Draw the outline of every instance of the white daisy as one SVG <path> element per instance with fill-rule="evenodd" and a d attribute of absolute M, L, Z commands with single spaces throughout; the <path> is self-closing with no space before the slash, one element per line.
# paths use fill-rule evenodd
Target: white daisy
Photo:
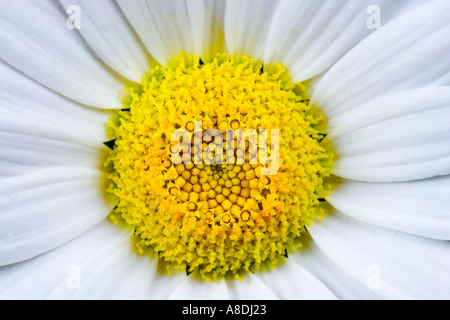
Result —
<path fill-rule="evenodd" d="M 3 299 L 286 299 L 450 299 L 450 216 L 450 86 L 450 25 L 447 14 L 450 4 L 447 0 L 305 1 L 174 0 L 168 1 L 82 0 L 38 1 L 0 1 L 0 294 Z M 332 190 L 320 206 L 328 210 L 321 220 L 303 212 L 301 241 L 304 247 L 290 250 L 286 258 L 280 251 L 273 270 L 253 267 L 258 259 L 248 255 L 226 259 L 225 267 L 238 259 L 241 264 L 233 275 L 243 271 L 242 279 L 229 278 L 209 282 L 185 272 L 177 272 L 175 265 L 199 264 L 189 270 L 195 274 L 214 267 L 189 257 L 184 245 L 180 249 L 183 254 L 169 256 L 170 243 L 158 251 L 172 267 L 173 275 L 163 275 L 164 259 L 139 255 L 132 249 L 129 230 L 117 226 L 106 218 L 118 205 L 130 228 L 133 216 L 125 201 L 134 202 L 120 189 L 123 199 L 114 198 L 104 161 L 109 158 L 119 170 L 117 151 L 132 142 L 106 124 L 117 111 L 131 105 L 136 111 L 142 94 L 123 104 L 124 88 L 136 87 L 151 72 L 155 72 L 181 55 L 199 57 L 209 67 L 215 56 L 223 52 L 239 60 L 242 55 L 262 62 L 265 68 L 280 63 L 286 67 L 292 81 L 304 83 L 311 97 L 310 105 L 317 106 L 327 118 L 326 139 L 333 145 L 335 158 L 331 171 Z M 115 138 L 126 141 L 112 152 L 103 143 Z M 314 185 L 315 203 L 324 190 L 321 185 Z M 137 236 L 143 229 L 149 226 L 135 225 L 131 227 Z M 134 241 L 142 244 L 150 238 L 141 237 Z M 158 185 L 156 177 L 148 185 Z M 289 191 L 295 197 L 297 188 Z"/>

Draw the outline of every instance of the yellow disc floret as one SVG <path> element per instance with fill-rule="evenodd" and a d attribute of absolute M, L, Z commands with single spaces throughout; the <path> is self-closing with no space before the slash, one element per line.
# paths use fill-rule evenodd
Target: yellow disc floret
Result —
<path fill-rule="evenodd" d="M 331 156 L 320 143 L 323 136 L 317 128 L 324 118 L 313 111 L 301 94 L 303 85 L 292 83 L 285 69 L 280 64 L 269 67 L 244 56 L 238 60 L 219 53 L 211 62 L 204 63 L 198 58 L 175 57 L 167 66 L 157 66 L 150 71 L 138 89 L 128 89 L 129 97 L 125 109 L 119 113 L 119 120 L 111 123 L 116 135 L 115 145 L 109 158 L 115 167 L 109 191 L 120 199 L 113 213 L 116 220 L 121 219 L 132 229 L 135 247 L 140 253 L 151 249 L 171 269 L 187 271 L 208 280 L 219 279 L 231 274 L 237 278 L 266 266 L 273 267 L 286 252 L 300 246 L 300 238 L 311 220 L 321 216 L 320 201 L 328 192 L 322 180 L 328 176 Z M 245 136 L 242 145 L 238 143 L 240 135 L 253 129 L 258 136 Z M 173 139 L 173 133 L 181 130 L 186 133 L 182 138 Z M 223 139 L 219 139 L 212 132 L 220 133 Z M 277 140 L 270 133 L 279 132 Z"/>

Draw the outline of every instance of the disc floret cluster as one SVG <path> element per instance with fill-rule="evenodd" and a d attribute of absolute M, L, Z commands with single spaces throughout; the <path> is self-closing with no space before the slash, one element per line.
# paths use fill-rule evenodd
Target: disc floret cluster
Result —
<path fill-rule="evenodd" d="M 150 71 L 139 88 L 128 89 L 129 97 L 117 120 L 110 122 L 116 136 L 115 145 L 108 160 L 114 166 L 109 191 L 118 197 L 118 203 L 111 217 L 113 221 L 125 223 L 133 232 L 133 242 L 138 253 L 152 252 L 164 263 L 169 271 L 176 270 L 186 271 L 207 280 L 215 280 L 230 276 L 238 278 L 265 267 L 273 267 L 280 262 L 287 252 L 301 246 L 300 239 L 310 221 L 322 215 L 320 201 L 329 192 L 324 183 L 330 172 L 331 154 L 321 145 L 323 117 L 312 109 L 301 93 L 304 89 L 300 83 L 293 84 L 284 67 L 280 65 L 266 66 L 247 57 L 235 59 L 225 54 L 219 54 L 207 63 L 198 58 L 182 56 L 174 58 L 167 66 L 157 66 Z M 239 134 L 231 137 L 226 133 L 228 129 L 245 131 L 250 129 L 267 131 L 267 140 L 244 138 L 244 144 L 236 143 L 234 149 L 227 148 L 231 140 L 239 140 Z M 180 148 L 184 139 L 172 141 L 173 132 L 184 128 L 189 134 L 189 143 L 193 151 L 187 155 Z M 207 136 L 210 129 L 216 129 L 224 138 L 219 141 Z M 270 133 L 273 129 L 279 132 L 275 153 Z M 261 174 L 276 163 L 278 169 L 270 175 Z M 222 162 L 214 155 L 218 147 L 224 150 Z M 250 151 L 253 147 L 265 153 L 267 157 Z M 184 161 L 174 161 L 174 154 Z M 202 143 L 193 145 L 199 138 Z"/>

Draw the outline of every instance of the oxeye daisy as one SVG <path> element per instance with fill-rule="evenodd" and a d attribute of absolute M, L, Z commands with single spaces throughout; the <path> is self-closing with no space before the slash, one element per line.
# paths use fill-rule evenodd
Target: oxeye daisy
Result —
<path fill-rule="evenodd" d="M 445 0 L 420 1 L 212 0 L 127 1 L 123 0 L 1 1 L 0 6 L 0 298 L 9 299 L 450 299 L 450 192 L 450 41 L 449 2 Z"/>

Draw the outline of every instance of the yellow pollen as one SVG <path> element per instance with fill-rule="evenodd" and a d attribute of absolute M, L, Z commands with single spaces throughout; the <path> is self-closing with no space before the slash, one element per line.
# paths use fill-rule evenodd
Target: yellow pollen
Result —
<path fill-rule="evenodd" d="M 194 202 L 189 202 L 187 207 L 189 211 L 193 211 L 197 210 L 198 207 L 196 203 Z"/>
<path fill-rule="evenodd" d="M 194 131 L 194 122 L 190 121 L 188 123 L 187 121 L 186 128 L 187 130 L 191 132 Z"/>
<path fill-rule="evenodd" d="M 210 220 L 211 220 L 213 216 L 213 212 L 211 210 L 207 210 L 205 213 L 205 219 Z"/>
<path fill-rule="evenodd" d="M 324 117 L 314 108 L 308 105 L 308 100 L 302 94 L 305 89 L 301 83 L 292 83 L 286 69 L 280 64 L 268 66 L 247 57 L 235 59 L 225 54 L 218 54 L 210 61 L 203 62 L 195 57 L 175 57 L 165 66 L 156 66 L 146 76 L 139 87 L 127 89 L 128 97 L 116 120 L 109 123 L 116 135 L 115 145 L 110 154 L 108 164 L 112 162 L 114 169 L 108 191 L 120 199 L 111 216 L 111 220 L 123 223 L 134 231 L 133 244 L 138 253 L 152 252 L 163 261 L 168 271 L 181 270 L 210 281 L 232 276 L 239 279 L 248 273 L 278 264 L 286 253 L 301 247 L 301 237 L 310 221 L 322 217 L 321 202 L 330 191 L 323 181 L 329 176 L 332 156 L 322 144 Z M 173 133 L 183 129 L 184 135 L 173 139 Z M 252 130 L 258 134 L 257 138 L 246 134 Z M 277 130 L 279 138 L 271 135 Z"/>
<path fill-rule="evenodd" d="M 249 221 L 250 217 L 250 212 L 246 210 L 244 211 L 242 211 L 241 214 L 241 219 L 246 222 Z"/>
<path fill-rule="evenodd" d="M 179 188 L 177 187 L 172 187 L 169 189 L 169 193 L 173 196 L 177 196 L 180 192 Z"/>
<path fill-rule="evenodd" d="M 231 221 L 231 215 L 227 213 L 225 213 L 222 217 L 222 221 L 227 224 L 228 223 Z"/>
<path fill-rule="evenodd" d="M 163 164 L 166 169 L 168 169 L 172 166 L 172 162 L 170 160 L 166 159 L 167 160 L 164 160 Z"/>
<path fill-rule="evenodd" d="M 240 124 L 238 120 L 235 119 L 231 121 L 230 124 L 231 128 L 234 130 L 239 128 L 240 126 Z"/>

